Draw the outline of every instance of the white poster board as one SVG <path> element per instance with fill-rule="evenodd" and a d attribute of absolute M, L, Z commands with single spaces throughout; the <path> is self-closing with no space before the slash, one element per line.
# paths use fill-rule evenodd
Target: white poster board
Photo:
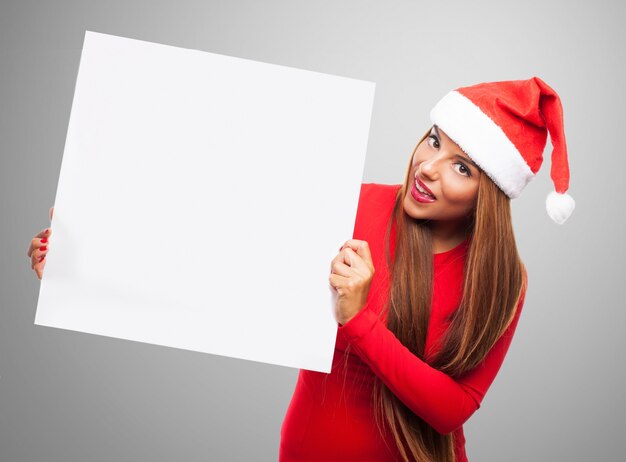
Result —
<path fill-rule="evenodd" d="M 87 31 L 85 35 L 51 225 L 53 231 L 38 300 L 35 324 L 329 373 L 338 328 L 333 313 L 333 291 L 328 282 L 331 261 L 342 243 L 352 236 L 366 152 L 375 83 Z"/>

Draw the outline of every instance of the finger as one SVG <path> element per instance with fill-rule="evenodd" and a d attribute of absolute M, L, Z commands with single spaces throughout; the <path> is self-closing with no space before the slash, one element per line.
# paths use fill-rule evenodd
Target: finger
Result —
<path fill-rule="evenodd" d="M 361 258 L 367 262 L 372 262 L 372 259 L 369 245 L 367 241 L 354 239 L 349 239 L 344 245 L 344 247 L 348 247 L 355 251 Z"/>
<path fill-rule="evenodd" d="M 42 279 L 42 277 L 46 263 L 47 260 L 45 259 L 35 265 L 34 269 L 39 279 Z"/>
<path fill-rule="evenodd" d="M 347 252 L 347 249 L 344 248 L 343 250 L 339 250 L 341 251 L 335 256 L 331 262 L 331 269 L 335 262 L 339 262 L 347 264 L 349 267 L 351 262 L 350 257 Z"/>
<path fill-rule="evenodd" d="M 355 281 L 359 279 L 369 280 L 373 277 L 375 270 L 373 265 L 371 262 L 367 262 L 351 249 L 352 248 L 347 247 L 341 252 L 345 252 L 350 262 L 351 277 L 356 278 Z"/>
<path fill-rule="evenodd" d="M 339 275 L 346 277 L 350 277 L 353 274 L 350 267 L 343 262 L 341 261 L 334 261 L 331 267 L 331 273 Z"/>
<path fill-rule="evenodd" d="M 337 290 L 339 290 L 345 287 L 349 278 L 348 278 L 335 274 L 330 273 L 329 277 L 329 281 L 331 285 L 331 286 Z"/>
<path fill-rule="evenodd" d="M 359 247 L 364 244 L 367 244 L 367 241 L 356 239 L 350 239 L 346 241 L 345 241 L 342 247 L 349 247 L 356 251 L 358 247 Z"/>
<path fill-rule="evenodd" d="M 32 239 L 27 252 L 28 257 L 32 257 L 31 256 L 34 250 L 44 246 L 48 245 L 48 239 L 51 234 L 51 228 L 47 228 L 40 232 Z"/>
<path fill-rule="evenodd" d="M 357 274 L 361 274 L 361 270 L 368 268 L 367 263 L 353 250 L 349 247 L 347 247 L 342 250 L 342 254 L 345 256 L 344 261 L 352 270 L 356 270 Z"/>
<path fill-rule="evenodd" d="M 31 257 L 31 266 L 34 270 L 35 265 L 44 260 L 47 254 L 49 249 L 45 247 L 41 247 L 39 248 L 34 250 Z"/>

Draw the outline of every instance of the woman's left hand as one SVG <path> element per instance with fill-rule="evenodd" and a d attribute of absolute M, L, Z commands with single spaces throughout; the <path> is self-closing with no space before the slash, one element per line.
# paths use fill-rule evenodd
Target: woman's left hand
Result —
<path fill-rule="evenodd" d="M 336 289 L 338 295 L 335 308 L 335 317 L 340 324 L 345 324 L 357 314 L 366 303 L 369 290 L 375 271 L 368 243 L 362 240 L 350 239 L 342 246 L 337 256 L 331 262 L 331 273 L 329 277 L 330 284 Z"/>

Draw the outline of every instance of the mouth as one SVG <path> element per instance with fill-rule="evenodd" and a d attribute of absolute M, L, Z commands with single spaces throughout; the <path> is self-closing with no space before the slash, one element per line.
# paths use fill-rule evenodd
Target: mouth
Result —
<path fill-rule="evenodd" d="M 413 196 L 417 201 L 422 202 L 434 202 L 436 199 L 435 195 L 428 188 L 416 175 L 415 178 L 414 185 L 411 191 Z"/>

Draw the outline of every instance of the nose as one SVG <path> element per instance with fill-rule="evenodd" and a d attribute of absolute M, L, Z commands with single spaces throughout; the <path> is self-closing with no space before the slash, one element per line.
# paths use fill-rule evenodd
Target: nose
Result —
<path fill-rule="evenodd" d="M 421 174 L 425 177 L 433 181 L 437 179 L 439 175 L 438 166 L 438 156 L 433 156 L 430 158 L 425 160 L 420 164 L 418 168 Z"/>

